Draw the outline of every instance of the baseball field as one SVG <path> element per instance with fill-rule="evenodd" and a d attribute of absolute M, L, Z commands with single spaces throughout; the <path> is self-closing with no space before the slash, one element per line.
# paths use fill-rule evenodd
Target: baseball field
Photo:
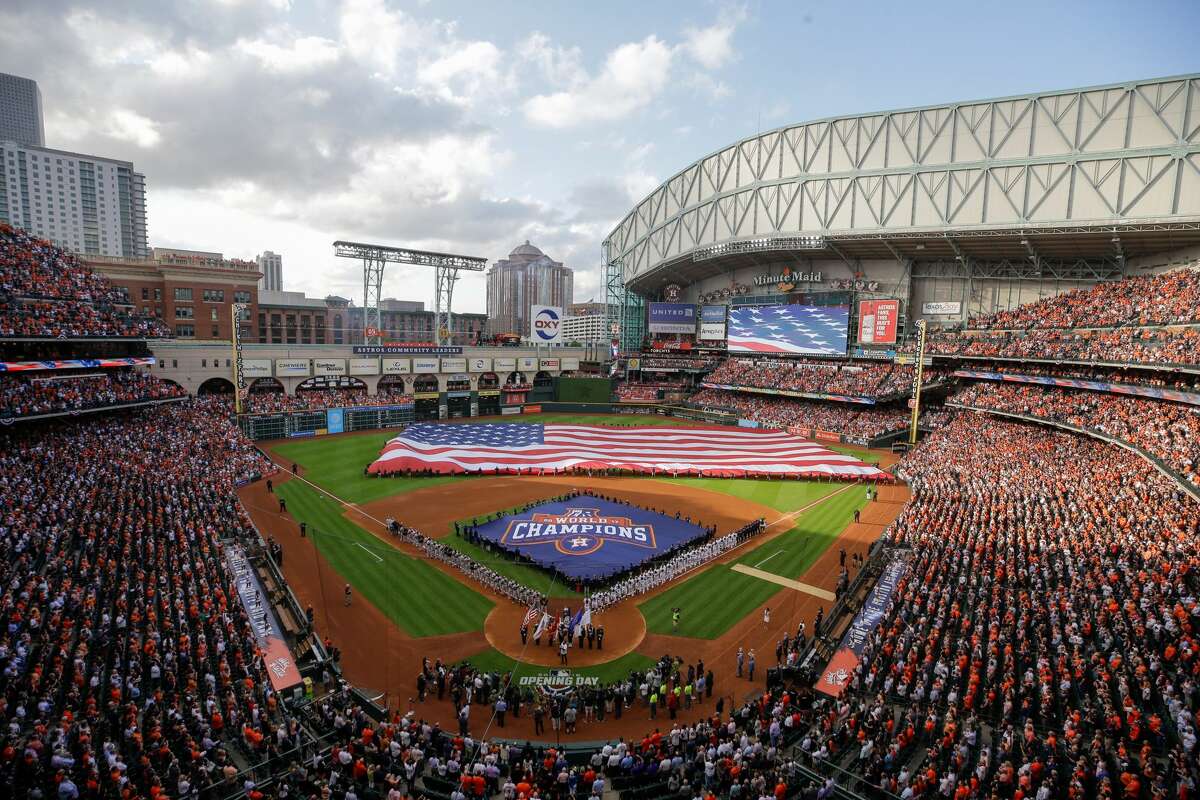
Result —
<path fill-rule="evenodd" d="M 401 697 L 408 692 L 421 657 L 466 660 L 486 669 L 534 674 L 559 663 L 549 648 L 524 647 L 516 635 L 524 609 L 387 534 L 382 520 L 390 516 L 468 555 L 514 581 L 548 595 L 552 604 L 580 606 L 578 587 L 542 569 L 490 552 L 454 534 L 454 525 L 561 494 L 568 489 L 586 487 L 636 505 L 694 517 L 725 531 L 762 517 L 768 531 L 699 570 L 646 595 L 618 604 L 597 616 L 608 632 L 603 651 L 572 650 L 571 670 L 603 680 L 617 679 L 667 653 L 724 660 L 739 646 L 773 648 L 772 640 L 829 605 L 841 550 L 863 553 L 903 503 L 903 487 L 888 486 L 872 504 L 862 483 L 803 480 L 549 476 L 461 476 L 381 478 L 366 476 L 365 470 L 396 431 L 379 431 L 268 443 L 264 448 L 280 466 L 270 495 L 262 482 L 243 490 L 243 501 L 262 531 L 285 546 L 284 572 L 298 597 L 339 638 L 351 679 Z M 672 418 L 545 414 L 534 421 L 610 425 L 687 425 Z M 891 455 L 850 448 L 837 448 L 875 464 Z M 344 606 L 344 585 L 349 584 L 354 605 Z M 784 587 L 797 580 L 812 593 Z M 772 608 L 772 623 L 763 623 L 763 609 Z"/>

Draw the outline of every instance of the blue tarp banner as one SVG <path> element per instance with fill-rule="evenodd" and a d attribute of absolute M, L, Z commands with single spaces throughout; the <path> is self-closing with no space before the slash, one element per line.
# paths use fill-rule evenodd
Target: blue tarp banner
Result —
<path fill-rule="evenodd" d="M 705 536 L 704 528 L 681 519 L 629 505 L 585 495 L 568 500 L 543 503 L 518 513 L 482 524 L 477 527 L 478 535 L 545 568 L 555 570 L 572 579 L 597 579 L 616 575 L 683 544 Z"/>

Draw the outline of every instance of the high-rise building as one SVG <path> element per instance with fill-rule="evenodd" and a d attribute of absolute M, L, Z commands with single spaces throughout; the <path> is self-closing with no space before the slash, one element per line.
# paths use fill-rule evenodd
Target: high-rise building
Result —
<path fill-rule="evenodd" d="M 282 259 L 280 255 L 268 250 L 256 257 L 255 261 L 262 273 L 262 277 L 259 282 L 259 289 L 265 291 L 282 292 Z"/>
<path fill-rule="evenodd" d="M 4 73 L 0 73 L 0 141 L 12 141 L 26 146 L 44 147 L 45 143 L 41 93 L 35 80 Z"/>
<path fill-rule="evenodd" d="M 0 142 L 0 220 L 50 241 L 59 246 L 82 254 L 124 257 L 149 257 L 146 221 L 145 178 L 128 162 L 8 142 Z"/>
<path fill-rule="evenodd" d="M 492 335 L 511 333 L 524 337 L 529 336 L 529 313 L 531 305 L 568 306 L 573 302 L 573 273 L 571 269 L 552 259 L 528 241 L 516 247 L 506 259 L 497 260 L 487 273 L 487 295 L 488 333 Z"/>

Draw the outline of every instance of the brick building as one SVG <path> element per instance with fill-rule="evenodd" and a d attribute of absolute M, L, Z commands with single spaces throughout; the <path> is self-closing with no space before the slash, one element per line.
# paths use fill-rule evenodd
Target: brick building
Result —
<path fill-rule="evenodd" d="M 152 258 L 134 258 L 110 256 L 82 255 L 81 260 L 96 271 L 106 276 L 114 286 L 126 293 L 131 304 L 140 312 L 156 316 L 165 322 L 178 339 L 231 341 L 232 337 L 232 303 L 239 302 L 249 303 L 248 320 L 255 320 L 258 310 L 257 284 L 260 274 L 255 262 L 236 259 L 225 259 L 221 253 L 154 248 Z"/>

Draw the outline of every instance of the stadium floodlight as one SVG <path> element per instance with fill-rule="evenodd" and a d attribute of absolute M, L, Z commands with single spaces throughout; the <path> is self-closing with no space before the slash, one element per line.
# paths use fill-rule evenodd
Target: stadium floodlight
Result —
<path fill-rule="evenodd" d="M 364 299 L 363 328 L 364 344 L 380 344 L 382 337 L 379 306 L 381 298 L 383 272 L 387 263 L 394 263 L 433 267 L 435 271 L 435 318 L 434 327 L 435 343 L 440 346 L 449 342 L 452 330 L 452 297 L 459 270 L 482 272 L 488 264 L 485 258 L 425 251 L 408 248 L 352 242 L 339 240 L 334 242 L 335 256 L 362 259 L 363 265 Z"/>

